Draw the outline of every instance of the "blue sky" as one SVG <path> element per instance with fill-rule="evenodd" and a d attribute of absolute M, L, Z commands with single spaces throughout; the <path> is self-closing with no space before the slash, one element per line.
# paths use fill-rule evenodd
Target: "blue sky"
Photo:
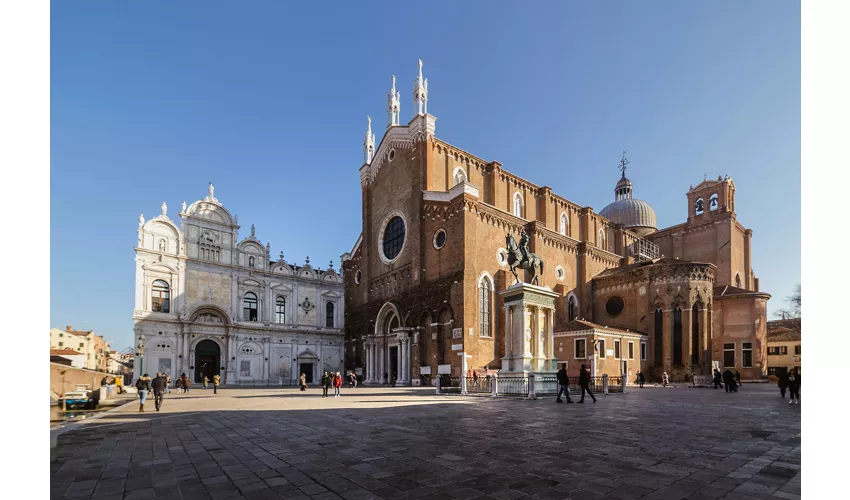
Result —
<path fill-rule="evenodd" d="M 686 190 L 708 176 L 729 175 L 735 180 L 738 220 L 754 231 L 753 264 L 763 291 L 773 294 L 768 314 L 779 308 L 800 279 L 800 9 L 797 1 L 699 2 L 431 2 L 424 8 L 402 2 L 53 2 L 51 8 L 51 326 L 96 330 L 120 349 L 131 345 L 137 215 L 156 216 L 164 200 L 175 220 L 181 203 L 202 199 L 211 180 L 216 186 L 216 197 L 238 216 L 244 236 L 255 223 L 258 237 L 291 262 L 302 263 L 306 256 L 322 268 L 351 248 L 361 230 L 359 170 L 367 114 L 379 139 L 386 123 L 386 92 L 395 73 L 402 98 L 402 123 L 412 118 L 412 83 L 421 57 L 429 84 L 429 112 L 437 117 L 437 136 L 579 203 L 599 210 L 611 201 L 621 152 L 626 149 L 636 196 L 653 204 L 661 228 L 685 221 L 687 214 Z"/>

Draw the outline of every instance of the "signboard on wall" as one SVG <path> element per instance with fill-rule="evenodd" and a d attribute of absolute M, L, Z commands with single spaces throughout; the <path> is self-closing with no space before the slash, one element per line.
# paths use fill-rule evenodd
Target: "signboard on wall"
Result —
<path fill-rule="evenodd" d="M 361 376 L 362 374 L 362 368 L 358 368 L 360 367 L 356 368 L 355 369 L 355 373 L 356 375 Z"/>
<path fill-rule="evenodd" d="M 455 339 L 462 338 L 462 329 L 460 328 L 456 328 L 452 330 L 452 338 Z"/>
<path fill-rule="evenodd" d="M 606 355 L 609 357 L 614 357 L 614 349 L 606 349 Z"/>
<path fill-rule="evenodd" d="M 453 344 L 452 346 L 452 350 L 455 351 L 462 351 L 463 349 L 463 344 Z"/>

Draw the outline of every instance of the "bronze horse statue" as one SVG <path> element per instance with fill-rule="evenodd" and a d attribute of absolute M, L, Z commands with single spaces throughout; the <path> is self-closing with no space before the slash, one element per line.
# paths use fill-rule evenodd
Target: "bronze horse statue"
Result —
<path fill-rule="evenodd" d="M 542 259 L 534 253 L 528 252 L 528 260 L 523 262 L 522 257 L 522 253 L 519 248 L 517 243 L 511 234 L 506 234 L 507 261 L 511 271 L 515 278 L 517 283 L 520 281 L 517 274 L 516 269 L 530 269 L 534 273 L 530 284 L 539 284 L 537 268 L 539 268 L 539 274 L 543 274 L 543 269 L 544 263 Z"/>

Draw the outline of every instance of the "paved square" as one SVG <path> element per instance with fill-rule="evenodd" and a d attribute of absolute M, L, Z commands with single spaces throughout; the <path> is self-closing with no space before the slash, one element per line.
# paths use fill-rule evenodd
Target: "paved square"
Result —
<path fill-rule="evenodd" d="M 318 388 L 304 393 L 289 389 L 222 389 L 219 394 L 195 389 L 188 395 L 167 394 L 161 413 L 154 412 L 152 400 L 141 415 L 135 402 L 61 435 L 51 454 L 51 498 L 136 499 L 262 499 L 477 498 L 615 499 L 800 498 L 800 408 L 782 400 L 774 384 L 747 384 L 736 395 L 713 389 L 667 388 L 632 389 L 625 395 L 598 396 L 598 404 L 556 404 L 553 397 L 532 401 L 508 398 L 435 396 L 432 389 L 364 387 L 343 391 L 343 397 L 322 399 Z"/>

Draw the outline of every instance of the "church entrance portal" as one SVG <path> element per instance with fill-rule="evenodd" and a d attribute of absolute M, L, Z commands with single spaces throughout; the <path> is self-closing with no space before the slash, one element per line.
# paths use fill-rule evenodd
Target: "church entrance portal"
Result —
<path fill-rule="evenodd" d="M 202 374 L 211 381 L 214 374 L 219 374 L 220 370 L 219 364 L 221 355 L 219 345 L 215 342 L 211 340 L 203 340 L 196 345 L 195 352 L 195 363 L 194 378 L 195 383 L 203 383 Z"/>
<path fill-rule="evenodd" d="M 388 349 L 390 350 L 389 356 L 390 366 L 389 375 L 391 380 L 389 381 L 397 380 L 399 376 L 398 364 L 399 354 L 399 350 L 398 346 L 392 346 Z"/>
<path fill-rule="evenodd" d="M 300 363 L 299 377 L 300 379 L 300 374 L 304 374 L 307 383 L 309 384 L 313 382 L 313 363 L 309 363 L 305 362 L 306 363 Z"/>

